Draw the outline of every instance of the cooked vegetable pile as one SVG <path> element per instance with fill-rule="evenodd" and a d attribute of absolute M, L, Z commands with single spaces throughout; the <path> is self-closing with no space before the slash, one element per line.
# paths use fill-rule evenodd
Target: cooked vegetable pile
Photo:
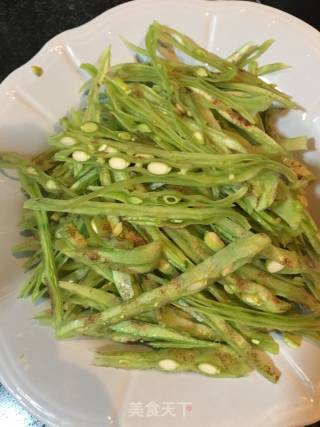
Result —
<path fill-rule="evenodd" d="M 258 67 L 257 58 L 271 45 L 269 40 L 259 46 L 248 43 L 225 59 L 205 50 L 185 35 L 158 23 L 149 26 L 143 49 L 126 42 L 136 55 L 137 62 L 110 66 L 110 48 L 104 51 L 97 66 L 85 64 L 81 67 L 91 76 L 83 88 L 85 107 L 72 111 L 61 120 L 61 132 L 49 138 L 50 148 L 31 160 L 12 153 L 1 153 L 0 166 L 17 169 L 26 198 L 20 229 L 30 237 L 13 249 L 15 254 L 29 256 L 23 266 L 31 274 L 21 293 L 22 298 L 31 296 L 33 301 L 50 298 L 52 308 L 37 317 L 53 326 L 58 338 L 81 336 L 99 337 L 130 345 L 112 345 L 96 352 L 95 365 L 131 369 L 158 369 L 166 371 L 192 371 L 214 377 L 239 377 L 256 370 L 275 383 L 281 374 L 267 353 L 278 353 L 278 338 L 298 347 L 303 336 L 320 340 L 320 234 L 307 210 L 306 187 L 314 179 L 305 166 L 294 158 L 293 151 L 307 149 L 306 137 L 286 138 L 277 131 L 276 119 L 289 110 L 301 108 L 273 85 L 265 82 L 258 76 L 285 68 L 281 63 Z"/>

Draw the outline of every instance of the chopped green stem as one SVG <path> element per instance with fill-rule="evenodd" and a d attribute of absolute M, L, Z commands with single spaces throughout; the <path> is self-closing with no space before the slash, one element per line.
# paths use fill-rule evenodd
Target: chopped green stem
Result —
<path fill-rule="evenodd" d="M 39 240 L 41 245 L 44 268 L 43 274 L 50 293 L 52 304 L 52 308 L 54 313 L 56 326 L 59 327 L 63 317 L 62 300 L 59 288 L 55 262 L 53 253 L 52 244 L 47 215 L 45 211 L 40 210 L 35 213 L 37 223 Z M 19 175 L 22 186 L 31 198 L 37 198 L 41 197 L 41 192 L 35 181 L 32 180 L 21 172 Z"/>

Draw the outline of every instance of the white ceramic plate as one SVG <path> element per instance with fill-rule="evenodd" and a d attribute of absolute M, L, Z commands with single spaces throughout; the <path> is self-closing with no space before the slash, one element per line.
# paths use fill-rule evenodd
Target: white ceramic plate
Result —
<path fill-rule="evenodd" d="M 320 348 L 306 341 L 298 351 L 283 347 L 276 361 L 283 373 L 279 385 L 272 385 L 255 373 L 246 379 L 214 380 L 191 374 L 174 375 L 154 372 L 128 372 L 119 370 L 90 367 L 90 350 L 96 343 L 86 340 L 55 341 L 50 329 L 37 326 L 32 319 L 35 310 L 30 301 L 16 300 L 18 290 L 24 279 L 17 261 L 11 256 L 10 247 L 20 239 L 16 225 L 21 213 L 22 198 L 18 183 L 0 175 L 0 346 L 0 380 L 28 409 L 50 426 L 99 427 L 109 425 L 121 427 L 148 426 L 193 426 L 300 427 L 320 418 Z M 84 79 L 78 69 L 81 62 L 94 62 L 104 47 L 112 43 L 114 63 L 131 59 L 130 53 L 119 40 L 119 34 L 136 43 L 140 43 L 148 25 L 155 19 L 187 33 L 205 47 L 224 56 L 248 40 L 259 42 L 271 37 L 277 41 L 263 59 L 266 63 L 279 60 L 291 64 L 293 68 L 275 75 L 271 79 L 306 108 L 306 112 L 296 112 L 282 123 L 288 134 L 308 134 L 320 142 L 320 36 L 317 31 L 292 16 L 268 7 L 243 1 L 217 2 L 198 0 L 139 0 L 112 9 L 85 25 L 59 35 L 47 43 L 32 60 L 9 76 L 0 87 L 0 150 L 15 150 L 25 153 L 34 153 L 44 147 L 46 137 L 53 129 L 59 117 L 78 101 L 78 90 Z M 316 169 L 320 164 L 320 152 L 313 151 L 306 154 L 306 161 Z M 40 79 L 30 71 L 33 63 L 45 69 Z"/>

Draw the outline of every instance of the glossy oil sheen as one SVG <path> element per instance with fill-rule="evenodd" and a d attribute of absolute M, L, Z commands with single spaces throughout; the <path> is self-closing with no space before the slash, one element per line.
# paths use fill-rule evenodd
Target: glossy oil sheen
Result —
<path fill-rule="evenodd" d="M 305 341 L 300 349 L 293 350 L 281 344 L 281 354 L 274 359 L 283 373 L 278 385 L 270 384 L 256 373 L 244 379 L 214 380 L 192 374 L 169 374 L 154 372 L 127 372 L 122 370 L 95 368 L 90 365 L 91 350 L 102 342 L 80 339 L 60 342 L 55 340 L 51 330 L 37 325 L 31 318 L 40 308 L 34 307 L 30 301 L 17 300 L 18 291 L 24 279 L 19 262 L 11 256 L 10 247 L 20 240 L 16 225 L 21 213 L 22 197 L 17 182 L 0 173 L 0 380 L 31 412 L 51 426 L 71 427 L 136 427 L 156 426 L 177 427 L 209 426 L 230 427 L 235 425 L 246 427 L 300 427 L 320 418 L 320 347 Z M 316 149 L 320 143 L 320 36 L 317 31 L 290 15 L 265 6 L 242 1 L 218 2 L 199 0 L 139 0 L 116 7 L 83 26 L 66 32 L 49 41 L 31 61 L 11 74 L 0 86 L 0 150 L 16 150 L 28 155 L 44 148 L 47 135 L 55 129 L 59 117 L 79 101 L 78 90 L 84 79 L 79 67 L 80 62 L 95 62 L 103 48 L 110 43 L 113 47 L 113 63 L 132 60 L 132 56 L 119 39 L 119 34 L 136 43 L 141 43 L 147 27 L 154 19 L 183 31 L 207 48 L 221 55 L 227 55 L 248 40 L 259 42 L 271 37 L 277 41 L 263 59 L 264 63 L 279 61 L 291 64 L 293 68 L 273 75 L 271 80 L 305 107 L 305 111 L 295 112 L 281 122 L 281 127 L 288 135 L 305 134 L 315 137 L 315 148 L 303 156 L 319 177 L 320 154 Z M 132 414 L 136 402 L 146 410 L 145 405 L 154 402 L 163 406 L 166 401 L 173 404 L 177 416 L 140 416 Z M 319 211 L 320 188 L 316 184 L 311 191 L 313 214 Z M 31 65 L 41 66 L 44 71 L 41 77 L 34 76 Z M 183 416 L 179 402 L 188 402 L 188 409 Z"/>

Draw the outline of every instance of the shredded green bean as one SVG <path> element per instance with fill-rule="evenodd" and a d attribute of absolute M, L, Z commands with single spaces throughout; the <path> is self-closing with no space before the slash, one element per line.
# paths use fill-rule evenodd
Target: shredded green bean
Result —
<path fill-rule="evenodd" d="M 62 119 L 60 132 L 49 138 L 49 149 L 30 160 L 14 153 L 0 153 L 0 167 L 17 169 L 26 199 L 20 229 L 29 235 L 26 240 L 13 248 L 13 255 L 27 258 L 22 268 L 31 273 L 19 296 L 34 300 L 50 299 L 52 308 L 36 318 L 54 328 L 59 339 L 83 335 L 95 338 L 107 337 L 117 343 L 141 343 L 149 350 L 141 352 L 110 348 L 96 353 L 95 365 L 131 369 L 159 369 L 165 371 L 190 371 L 214 377 L 242 377 L 254 369 L 275 383 L 281 374 L 266 352 L 278 353 L 279 347 L 270 334 L 277 331 L 290 346 L 299 346 L 304 335 L 319 341 L 320 327 L 320 234 L 306 207 L 306 187 L 313 178 L 311 172 L 292 155 L 294 151 L 307 149 L 309 139 L 303 136 L 288 138 L 277 130 L 276 121 L 279 116 L 299 107 L 290 97 L 258 76 L 288 68 L 281 62 L 259 66 L 258 59 L 273 44 L 271 39 L 257 46 L 249 42 L 224 59 L 204 49 L 187 36 L 155 21 L 148 29 L 144 49 L 124 41 L 137 56 L 138 62 L 111 65 L 111 47 L 106 48 L 96 66 L 83 63 L 82 68 L 90 78 L 82 88 L 85 98 L 84 108 L 73 109 Z"/>

